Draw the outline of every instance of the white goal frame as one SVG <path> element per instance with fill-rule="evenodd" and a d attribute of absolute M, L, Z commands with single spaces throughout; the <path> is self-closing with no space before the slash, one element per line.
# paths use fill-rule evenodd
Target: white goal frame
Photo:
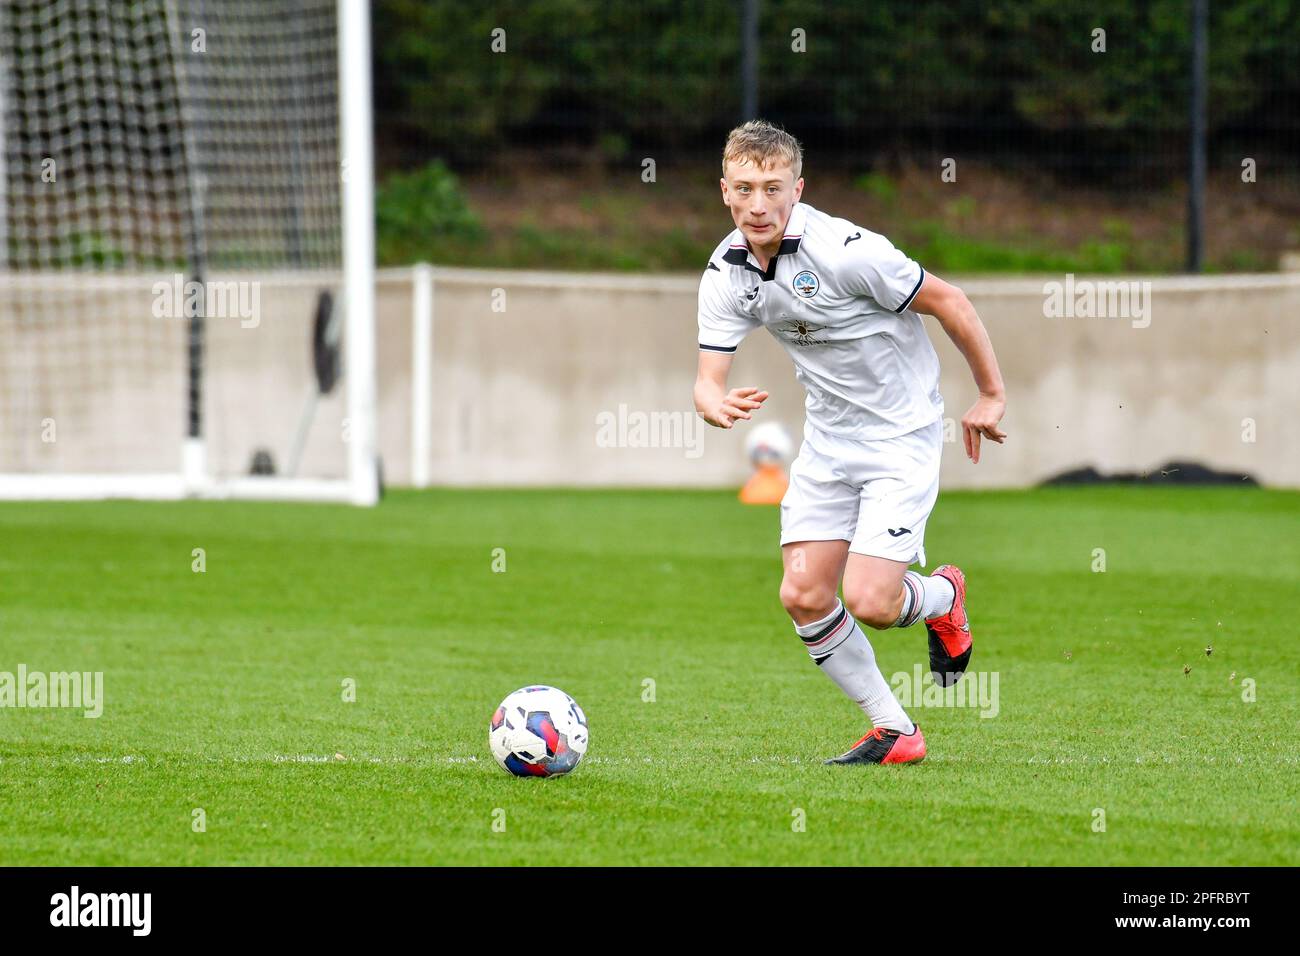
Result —
<path fill-rule="evenodd" d="M 0 460 L 0 500 L 184 499 L 188 498 L 322 501 L 371 506 L 379 500 L 376 408 L 374 184 L 369 0 L 337 0 L 339 146 L 341 166 L 342 278 L 338 304 L 344 323 L 343 381 L 348 430 L 345 478 L 304 478 L 273 475 L 261 476 L 217 477 L 208 472 L 205 438 L 179 435 L 176 470 L 163 473 L 8 473 Z M 32 276 L 10 272 L 3 256 L 5 211 L 0 205 L 0 282 L 109 283 L 131 279 L 98 272 Z M 0 177 L 4 174 L 3 125 L 0 121 Z M 0 97 L 0 118 L 6 105 Z"/>

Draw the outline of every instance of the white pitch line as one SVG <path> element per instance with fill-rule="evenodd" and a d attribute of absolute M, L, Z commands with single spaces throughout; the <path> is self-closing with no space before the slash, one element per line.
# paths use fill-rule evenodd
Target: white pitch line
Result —
<path fill-rule="evenodd" d="M 425 766 L 436 764 L 462 765 L 494 762 L 489 757 L 474 755 L 449 755 L 420 759 L 405 755 L 387 756 L 328 754 L 271 754 L 267 755 L 216 755 L 199 758 L 214 763 L 265 764 L 303 764 L 366 763 L 376 765 L 396 765 Z M 1123 759 L 1108 755 L 1030 755 L 1023 763 L 1033 765 L 1095 764 L 1101 766 L 1223 764 L 1238 766 L 1300 765 L 1300 754 L 1278 754 L 1262 760 L 1236 756 L 1221 760 L 1215 755 L 1186 758 L 1150 753 Z M 187 762 L 190 757 L 168 753 L 157 757 L 135 754 L 112 756 L 79 755 L 60 759 L 52 759 L 36 755 L 0 758 L 0 763 L 84 764 L 157 765 L 172 761 Z M 669 762 L 656 760 L 650 756 L 630 757 L 593 755 L 583 759 L 584 764 L 608 766 L 690 765 L 692 761 Z M 784 766 L 817 766 L 823 763 L 822 758 L 785 755 L 756 755 L 745 760 L 749 764 Z M 926 756 L 926 763 L 967 763 L 971 758 L 936 754 Z M 1022 762 L 1013 761 L 1004 765 L 1012 766 Z"/>

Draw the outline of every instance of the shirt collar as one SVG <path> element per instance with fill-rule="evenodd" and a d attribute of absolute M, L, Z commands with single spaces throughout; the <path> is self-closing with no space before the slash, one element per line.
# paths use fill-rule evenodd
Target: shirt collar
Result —
<path fill-rule="evenodd" d="M 729 240 L 729 248 L 723 256 L 724 261 L 737 265 L 743 265 L 761 275 L 774 274 L 776 261 L 782 256 L 797 253 L 801 244 L 806 224 L 807 210 L 803 203 L 796 203 L 787 222 L 779 248 L 771 260 L 766 274 L 757 267 L 743 233 L 738 228 L 734 230 Z"/>

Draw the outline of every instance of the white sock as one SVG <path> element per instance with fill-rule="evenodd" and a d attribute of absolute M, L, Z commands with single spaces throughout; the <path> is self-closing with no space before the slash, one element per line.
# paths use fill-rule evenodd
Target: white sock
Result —
<path fill-rule="evenodd" d="M 904 577 L 904 600 L 901 613 L 894 626 L 899 627 L 908 627 L 923 618 L 928 619 L 951 611 L 955 598 L 955 589 L 950 581 L 943 577 L 931 576 L 924 576 L 913 571 L 906 571 Z"/>
<path fill-rule="evenodd" d="M 795 629 L 813 659 L 821 668 L 866 714 L 874 726 L 911 734 L 914 727 L 877 666 L 872 647 L 856 621 L 837 599 L 835 609 L 822 620 L 806 625 L 796 625 Z"/>

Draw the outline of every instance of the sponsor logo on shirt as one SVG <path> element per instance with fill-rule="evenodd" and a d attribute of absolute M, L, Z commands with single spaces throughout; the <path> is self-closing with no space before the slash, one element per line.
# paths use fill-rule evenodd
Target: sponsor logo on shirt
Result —
<path fill-rule="evenodd" d="M 798 346 L 807 346 L 829 344 L 828 340 L 815 338 L 816 333 L 823 331 L 825 327 L 802 320 L 795 320 L 778 329 L 792 340 Z"/>

